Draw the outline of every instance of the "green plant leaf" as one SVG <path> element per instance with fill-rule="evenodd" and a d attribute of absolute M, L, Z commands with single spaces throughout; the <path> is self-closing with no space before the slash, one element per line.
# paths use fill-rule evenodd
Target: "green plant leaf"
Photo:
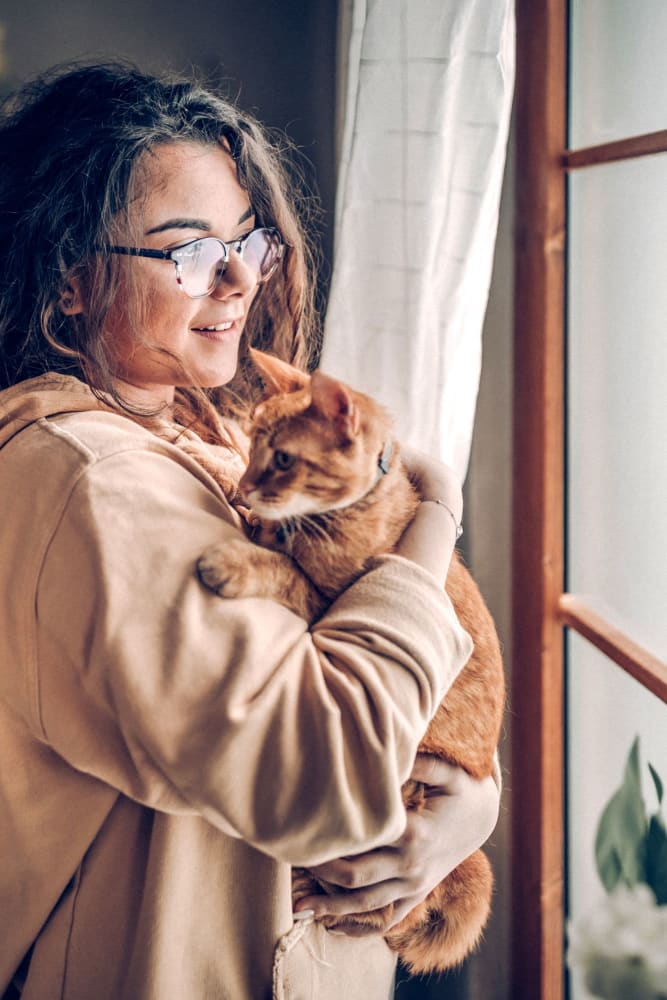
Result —
<path fill-rule="evenodd" d="M 646 881 L 655 893 L 658 905 L 667 904 L 667 832 L 663 818 L 657 812 L 650 820 L 646 840 Z"/>
<path fill-rule="evenodd" d="M 647 816 L 641 790 L 639 771 L 639 740 L 636 736 L 627 759 L 622 784 L 606 805 L 599 822 L 595 842 L 595 855 L 597 871 L 604 887 L 610 893 L 620 881 L 630 885 L 646 881 L 646 852 Z"/>
<path fill-rule="evenodd" d="M 623 870 L 620 858 L 613 844 L 601 846 L 596 842 L 596 865 L 599 877 L 606 891 L 611 892 L 617 886 L 623 875 Z"/>
<path fill-rule="evenodd" d="M 663 784 L 659 776 L 653 767 L 649 762 L 648 767 L 652 777 L 656 790 L 658 801 L 660 805 L 662 803 L 663 791 Z"/>

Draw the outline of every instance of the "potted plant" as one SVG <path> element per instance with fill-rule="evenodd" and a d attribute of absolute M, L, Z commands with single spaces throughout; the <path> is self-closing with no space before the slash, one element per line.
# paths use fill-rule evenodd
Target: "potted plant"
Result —
<path fill-rule="evenodd" d="M 667 1000 L 667 832 L 661 810 L 664 789 L 662 780 L 650 763 L 648 767 L 657 795 L 658 809 L 651 817 L 647 813 L 641 789 L 638 737 L 628 755 L 622 783 L 606 805 L 599 820 L 595 842 L 595 858 L 598 875 L 607 894 L 600 904 L 569 925 L 568 964 L 579 973 L 586 988 L 593 996 L 613 1000 Z"/>

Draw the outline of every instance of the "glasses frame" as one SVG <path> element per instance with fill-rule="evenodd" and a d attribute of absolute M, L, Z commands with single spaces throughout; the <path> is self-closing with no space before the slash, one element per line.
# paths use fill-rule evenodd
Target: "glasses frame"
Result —
<path fill-rule="evenodd" d="M 113 253 L 136 257 L 143 257 L 152 259 L 169 260 L 175 265 L 177 284 L 189 298 L 197 299 L 206 297 L 212 293 L 218 285 L 227 268 L 231 251 L 234 250 L 242 260 L 245 246 L 250 238 L 259 233 L 267 233 L 271 238 L 278 238 L 278 253 L 272 268 L 264 275 L 258 273 L 257 284 L 263 284 L 274 274 L 284 254 L 286 246 L 278 229 L 274 227 L 258 227 L 236 240 L 225 241 L 218 237 L 206 236 L 193 239 L 168 249 L 163 250 L 113 245 L 104 245 L 101 249 Z M 185 290 L 182 280 L 182 263 L 176 255 L 181 251 L 203 240 L 212 240 L 219 244 L 222 250 L 220 265 L 216 270 L 213 282 L 206 292 L 194 295 Z"/>

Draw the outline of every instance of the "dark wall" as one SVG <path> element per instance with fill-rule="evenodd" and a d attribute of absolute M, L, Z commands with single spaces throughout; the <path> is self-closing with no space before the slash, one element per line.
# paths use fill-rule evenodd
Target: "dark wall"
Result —
<path fill-rule="evenodd" d="M 119 0 L 98 5 L 87 0 L 22 0 L 5 0 L 0 11 L 0 26 L 6 27 L 4 90 L 57 63 L 83 57 L 125 56 L 147 71 L 170 70 L 183 73 L 195 68 L 267 125 L 284 131 L 301 149 L 309 182 L 319 190 L 323 207 L 322 238 L 326 261 L 330 260 L 335 187 L 334 142 L 337 0 L 195 0 L 187 5 L 180 0 Z"/>

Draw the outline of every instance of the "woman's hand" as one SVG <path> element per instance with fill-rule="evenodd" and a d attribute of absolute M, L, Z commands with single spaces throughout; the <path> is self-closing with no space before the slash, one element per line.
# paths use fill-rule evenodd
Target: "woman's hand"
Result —
<path fill-rule="evenodd" d="M 462 770 L 430 756 L 418 755 L 411 777 L 426 784 L 427 801 L 423 810 L 408 812 L 406 830 L 400 839 L 391 845 L 356 856 L 339 859 L 310 869 L 315 876 L 341 888 L 333 894 L 308 896 L 299 901 L 296 911 L 313 910 L 317 919 L 328 914 L 338 917 L 378 909 L 393 902 L 395 906 L 391 920 L 383 930 L 383 934 L 394 926 L 462 861 L 482 845 L 495 827 L 499 809 L 499 789 L 492 778 L 477 781 Z M 355 935 L 378 933 L 377 929 L 350 922 L 337 927 L 339 931 Z"/>
<path fill-rule="evenodd" d="M 461 484 L 456 474 L 449 466 L 425 453 L 408 446 L 401 445 L 400 456 L 408 474 L 420 497 L 424 499 L 440 499 L 449 506 L 458 524 L 461 522 L 463 505 Z"/>

